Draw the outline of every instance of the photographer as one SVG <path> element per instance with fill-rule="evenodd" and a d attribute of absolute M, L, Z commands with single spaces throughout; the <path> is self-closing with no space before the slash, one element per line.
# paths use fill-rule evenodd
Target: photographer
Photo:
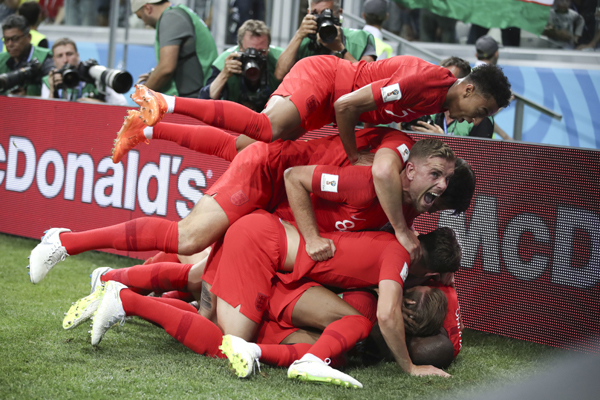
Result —
<path fill-rule="evenodd" d="M 361 59 L 368 62 L 376 60 L 377 56 L 374 37 L 366 31 L 346 28 L 341 27 L 341 17 L 342 11 L 339 0 L 311 0 L 308 12 L 288 46 L 279 58 L 275 72 L 275 78 L 282 80 L 297 61 L 303 58 L 315 55 L 334 55 L 354 63 Z M 337 30 L 337 36 L 330 35 L 332 24 Z"/>
<path fill-rule="evenodd" d="M 246 106 L 258 112 L 263 109 L 271 94 L 281 82 L 276 79 L 274 73 L 277 60 L 283 49 L 270 45 L 271 39 L 270 31 L 264 22 L 256 20 L 248 20 L 238 29 L 238 45 L 223 52 L 212 64 L 212 74 L 207 83 L 200 93 L 200 99 L 218 99 L 229 100 Z"/>
<path fill-rule="evenodd" d="M 10 79 L 10 85 L 15 82 L 16 89 L 6 86 L 0 94 L 13 94 L 35 96 L 40 96 L 41 92 L 41 77 L 47 74 L 54 66 L 49 50 L 31 45 L 31 39 L 30 28 L 23 16 L 15 15 L 11 15 L 4 20 L 2 27 L 4 41 L 7 48 L 7 52 L 0 53 L 0 74 L 5 74 L 14 71 L 21 70 L 22 74 L 14 80 Z M 6 76 L 0 78 L 1 79 L 6 78 Z"/>
<path fill-rule="evenodd" d="M 104 102 L 115 105 L 127 105 L 126 98 L 121 94 L 116 93 L 113 89 L 107 86 L 105 94 L 100 93 L 94 84 L 80 80 L 76 87 L 70 88 L 64 86 L 63 79 L 63 72 L 69 70 L 76 70 L 80 63 L 80 59 L 75 42 L 67 38 L 60 38 L 52 45 L 52 56 L 55 66 L 48 75 L 43 78 L 42 98 L 59 98 L 71 101 L 94 102 Z"/>

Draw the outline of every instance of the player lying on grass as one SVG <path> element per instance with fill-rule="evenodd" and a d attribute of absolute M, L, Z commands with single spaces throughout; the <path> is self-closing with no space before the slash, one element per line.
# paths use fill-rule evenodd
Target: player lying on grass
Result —
<path fill-rule="evenodd" d="M 54 265 L 68 256 L 90 250 L 104 248 L 134 251 L 156 250 L 186 255 L 200 252 L 221 237 L 233 222 L 256 209 L 274 209 L 285 197 L 282 172 L 299 161 L 331 160 L 331 145 L 339 144 L 339 140 L 303 142 L 279 142 L 268 145 L 256 142 L 253 153 L 248 148 L 238 155 L 225 173 L 198 202 L 188 216 L 179 222 L 170 221 L 157 217 L 143 217 L 112 226 L 76 233 L 64 228 L 50 229 L 30 255 L 30 279 L 34 284 L 42 280 Z M 353 166 L 337 167 L 320 166 L 314 173 L 338 175 L 340 187 L 347 193 L 340 193 L 324 192 L 317 186 L 313 192 L 314 209 L 318 214 L 317 220 L 320 231 L 380 229 L 388 220 L 377 199 L 370 168 Z M 427 139 L 415 143 L 400 177 L 403 183 L 402 194 L 406 219 L 412 221 L 416 214 L 430 210 L 435 199 L 443 193 L 454 170 L 454 153 L 447 145 L 437 139 Z M 474 177 L 468 173 L 461 178 L 466 178 L 466 184 L 454 192 L 457 198 L 448 199 L 447 204 L 463 211 L 468 207 L 474 188 Z M 289 206 L 282 203 L 277 211 L 285 220 L 293 217 Z M 377 138 L 382 142 L 397 144 L 397 140 L 385 141 L 386 136 Z M 398 148 L 394 147 L 395 157 L 402 159 Z M 299 148 L 288 153 L 280 150 L 284 145 L 286 149 Z M 388 130 L 389 135 L 397 138 L 397 133 Z M 371 145 L 365 138 L 365 148 Z M 340 202 L 334 207 L 331 200 Z M 343 221 L 352 221 L 351 226 Z M 436 165 L 443 165 L 441 170 Z"/>
<path fill-rule="evenodd" d="M 379 285 L 380 299 L 378 306 L 378 319 L 384 336 L 398 363 L 406 372 L 417 375 L 424 374 L 446 374 L 432 367 L 412 365 L 404 343 L 404 326 L 401 313 L 402 295 L 402 284 L 408 273 L 410 260 L 407 253 L 390 233 L 382 232 L 338 232 L 324 235 L 334 241 L 338 251 L 336 257 L 324 262 L 313 262 L 303 249 L 301 237 L 291 224 L 280 222 L 278 218 L 261 210 L 239 219 L 230 229 L 221 243 L 217 244 L 211 253 L 203 279 L 209 284 L 214 284 L 211 291 L 217 296 L 216 311 L 219 326 L 225 334 L 232 334 L 250 340 L 255 336 L 271 292 L 271 281 L 278 270 L 287 271 L 293 266 L 291 274 L 279 275 L 279 279 L 290 282 L 307 277 L 322 283 L 343 288 Z M 444 228 L 420 237 L 421 242 L 430 249 L 426 257 L 429 268 L 436 272 L 456 271 L 460 262 L 460 250 L 451 229 Z M 343 342 L 352 345 L 367 336 L 371 327 L 370 322 L 363 317 L 362 328 L 351 332 L 342 320 L 339 324 L 346 326 L 339 334 L 344 338 Z M 112 271 L 101 279 L 110 279 L 115 277 L 127 283 L 143 272 L 144 267 L 138 267 L 125 271 Z M 160 290 L 182 290 L 187 271 L 192 270 L 190 265 L 187 270 L 171 281 L 179 282 L 179 286 Z M 156 282 L 165 281 L 166 273 L 162 274 L 158 267 L 149 274 Z M 413 265 L 413 271 L 421 271 L 420 276 L 427 271 L 421 263 Z M 102 319 L 97 319 L 99 326 L 106 326 Z M 353 321 L 351 326 L 360 327 L 359 321 Z M 94 343 L 100 340 L 92 338 Z"/>

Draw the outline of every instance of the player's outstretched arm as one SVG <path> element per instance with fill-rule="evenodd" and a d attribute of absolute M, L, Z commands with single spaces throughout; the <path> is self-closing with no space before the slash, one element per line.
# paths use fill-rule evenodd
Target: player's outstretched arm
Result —
<path fill-rule="evenodd" d="M 420 243 L 406 222 L 403 212 L 402 194 L 403 190 L 400 175 L 403 168 L 402 162 L 397 153 L 390 149 L 382 148 L 376 152 L 372 169 L 374 185 L 377 196 L 382 207 L 395 232 L 396 238 L 409 253 L 413 263 L 421 258 L 421 252 Z"/>
<path fill-rule="evenodd" d="M 409 356 L 405 340 L 404 322 L 402 312 L 402 305 L 403 291 L 402 286 L 398 282 L 391 280 L 383 280 L 379 282 L 379 297 L 377 309 L 377 316 L 379 327 L 387 345 L 394 357 L 394 358 L 403 371 L 415 376 L 430 375 L 436 375 L 446 377 L 451 376 L 442 370 L 429 365 L 423 366 L 418 366 L 413 364 Z"/>
<path fill-rule="evenodd" d="M 324 238 L 320 236 L 310 197 L 310 193 L 312 193 L 312 178 L 316 166 L 297 166 L 286 170 L 284 174 L 285 184 L 288 200 L 294 216 L 298 228 L 306 243 L 306 251 L 313 261 L 324 261 L 332 257 L 335 252 L 335 247 L 332 240 Z"/>
<path fill-rule="evenodd" d="M 342 96 L 334 103 L 334 109 L 340 137 L 348 158 L 352 164 L 356 164 L 359 160 L 359 154 L 357 149 L 355 133 L 355 127 L 362 113 L 375 110 L 377 107 L 371 89 L 371 85 L 367 86 Z"/>

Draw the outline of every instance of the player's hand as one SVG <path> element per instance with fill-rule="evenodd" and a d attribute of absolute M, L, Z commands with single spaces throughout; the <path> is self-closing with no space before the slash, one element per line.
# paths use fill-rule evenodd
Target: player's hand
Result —
<path fill-rule="evenodd" d="M 319 236 L 309 241 L 307 239 L 305 248 L 307 253 L 313 261 L 324 261 L 329 259 L 333 257 L 335 253 L 336 249 L 334 244 L 331 239 L 323 238 Z"/>
<path fill-rule="evenodd" d="M 443 128 L 436 124 L 433 124 L 433 125 L 423 121 L 417 121 L 417 125 L 412 125 L 412 130 L 418 132 L 444 134 L 444 132 Z"/>
<path fill-rule="evenodd" d="M 410 372 L 410 375 L 415 376 L 432 376 L 430 375 L 437 376 L 446 377 L 451 377 L 451 375 L 440 369 L 430 365 L 413 365 Z"/>
<path fill-rule="evenodd" d="M 358 153 L 358 158 L 356 162 L 352 164 L 354 165 L 359 166 L 372 166 L 374 161 L 375 154 L 369 152 L 363 151 Z"/>
<path fill-rule="evenodd" d="M 410 230 L 406 230 L 404 231 L 398 230 L 395 235 L 400 244 L 406 249 L 409 254 L 411 259 L 411 263 L 414 263 L 421 259 L 422 251 L 420 243 L 416 235 Z"/>
<path fill-rule="evenodd" d="M 305 15 L 301 23 L 301 24 L 296 33 L 297 36 L 302 39 L 306 37 L 310 34 L 317 34 L 317 26 L 316 17 L 309 12 L 307 15 Z"/>
<path fill-rule="evenodd" d="M 228 78 L 235 74 L 242 74 L 242 63 L 238 59 L 242 54 L 238 52 L 231 52 L 225 60 L 224 66 L 222 71 L 226 76 Z"/>
<path fill-rule="evenodd" d="M 318 42 L 323 46 L 334 52 L 338 52 L 342 51 L 345 47 L 343 43 L 342 44 L 341 28 L 340 26 L 336 26 L 337 31 L 337 35 L 334 41 L 330 43 L 325 43 L 321 40 L 320 35 L 316 35 L 318 36 Z"/>

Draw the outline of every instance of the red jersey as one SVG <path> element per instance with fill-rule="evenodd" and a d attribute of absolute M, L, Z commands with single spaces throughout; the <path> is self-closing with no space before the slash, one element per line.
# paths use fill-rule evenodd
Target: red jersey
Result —
<path fill-rule="evenodd" d="M 443 323 L 443 328 L 447 331 L 448 336 L 452 343 L 454 348 L 454 357 L 456 357 L 460 351 L 462 346 L 462 325 L 460 315 L 460 308 L 456 291 L 453 287 L 444 285 L 438 282 L 428 282 L 426 286 L 437 288 L 443 291 L 447 298 L 448 302 L 448 309 L 447 314 Z"/>
<path fill-rule="evenodd" d="M 301 239 L 293 271 L 287 274 L 277 273 L 278 277 L 282 282 L 287 283 L 304 278 L 309 278 L 322 284 L 345 289 L 351 289 L 377 286 L 381 280 L 392 280 L 399 283 L 403 287 L 409 271 L 410 256 L 393 235 L 386 232 L 359 232 L 353 233 L 333 232 L 323 234 L 323 237 L 333 240 L 336 250 L 335 256 L 329 260 L 318 262 L 313 261 L 305 251 L 305 241 Z"/>
<path fill-rule="evenodd" d="M 320 232 L 378 230 L 387 223 L 388 219 L 379 202 L 376 194 L 371 171 L 371 167 L 355 166 L 340 167 L 319 165 L 314 169 L 312 185 L 313 194 L 311 197 L 312 205 L 317 223 Z M 287 200 L 279 205 L 275 212 L 283 220 L 293 222 L 295 218 Z M 403 205 L 403 212 L 408 226 L 411 226 L 417 215 L 416 210 L 411 206 Z"/>
<path fill-rule="evenodd" d="M 355 77 L 353 91 L 370 84 L 377 109 L 360 115 L 360 121 L 378 124 L 386 124 L 392 122 L 410 121 L 421 116 L 447 111 L 443 106 L 448 90 L 457 80 L 448 69 L 433 64 L 413 56 L 398 56 L 372 63 L 367 63 L 358 70 Z"/>

